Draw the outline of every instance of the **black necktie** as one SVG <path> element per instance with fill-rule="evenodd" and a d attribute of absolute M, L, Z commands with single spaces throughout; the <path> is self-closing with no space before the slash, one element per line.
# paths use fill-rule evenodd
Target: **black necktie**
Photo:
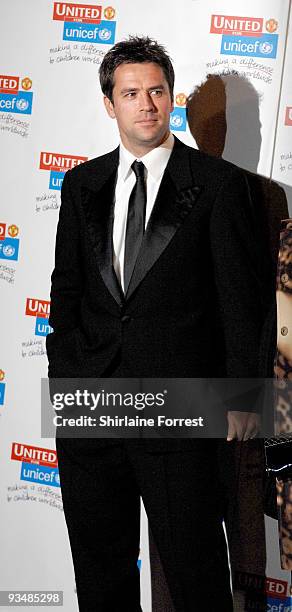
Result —
<path fill-rule="evenodd" d="M 143 237 L 145 224 L 146 200 L 146 189 L 144 172 L 145 168 L 144 164 L 135 160 L 131 166 L 136 176 L 136 182 L 131 193 L 128 206 L 128 210 L 125 243 L 124 270 L 124 290 L 126 294 L 129 285 L 136 261 L 141 245 Z"/>

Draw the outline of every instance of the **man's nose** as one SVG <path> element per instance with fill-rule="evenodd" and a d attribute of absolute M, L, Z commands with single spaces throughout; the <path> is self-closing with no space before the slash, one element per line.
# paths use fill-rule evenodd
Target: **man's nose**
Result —
<path fill-rule="evenodd" d="M 149 92 L 145 91 L 141 91 L 140 94 L 140 101 L 139 99 L 140 105 L 140 110 L 147 111 L 153 111 L 155 108 L 155 106 L 153 98 Z"/>

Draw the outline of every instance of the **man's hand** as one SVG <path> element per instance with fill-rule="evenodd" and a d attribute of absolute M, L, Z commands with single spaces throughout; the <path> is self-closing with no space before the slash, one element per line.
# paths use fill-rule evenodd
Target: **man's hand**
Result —
<path fill-rule="evenodd" d="M 258 413 L 238 411 L 228 411 L 227 415 L 228 423 L 228 428 L 227 441 L 230 441 L 234 439 L 246 441 L 247 440 L 255 437 L 259 430 L 260 426 L 260 416 Z"/>

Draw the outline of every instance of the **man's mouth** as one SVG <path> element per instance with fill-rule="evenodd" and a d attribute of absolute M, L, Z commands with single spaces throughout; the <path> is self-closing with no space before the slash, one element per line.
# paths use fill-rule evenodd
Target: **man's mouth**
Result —
<path fill-rule="evenodd" d="M 136 123 L 143 124 L 148 124 L 153 123 L 157 121 L 158 120 L 153 118 L 151 119 L 145 119 L 137 121 Z"/>

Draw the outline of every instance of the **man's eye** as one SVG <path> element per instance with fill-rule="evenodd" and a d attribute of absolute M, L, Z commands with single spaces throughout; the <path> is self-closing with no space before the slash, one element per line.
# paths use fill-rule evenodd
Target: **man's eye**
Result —
<path fill-rule="evenodd" d="M 136 92 L 127 92 L 125 95 L 125 97 L 132 98 L 136 95 Z"/>
<path fill-rule="evenodd" d="M 151 95 L 157 96 L 155 97 L 160 96 L 162 95 L 162 90 L 160 89 L 157 89 L 153 90 L 149 93 L 151 93 Z"/>

